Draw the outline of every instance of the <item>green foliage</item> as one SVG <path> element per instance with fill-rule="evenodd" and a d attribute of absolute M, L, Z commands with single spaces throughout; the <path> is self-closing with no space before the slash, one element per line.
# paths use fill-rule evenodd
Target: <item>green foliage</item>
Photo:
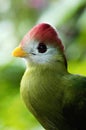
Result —
<path fill-rule="evenodd" d="M 16 37 L 16 41 L 13 45 L 13 49 L 20 40 L 31 27 L 37 23 L 42 22 L 48 22 L 53 25 L 57 27 L 60 33 L 60 37 L 62 38 L 63 43 L 65 46 L 66 55 L 68 60 L 68 64 L 69 64 L 68 68 L 70 72 L 75 73 L 86 75 L 86 45 L 86 0 L 69 0 L 61 1 L 63 0 L 55 1 L 52 0 L 50 1 L 47 0 L 46 5 L 39 8 L 30 6 L 29 0 L 11 0 L 13 1 L 7 0 L 1 0 L 0 5 L 0 26 L 2 22 L 10 21 L 13 26 L 13 37 Z M 27 111 L 27 110 L 22 102 L 19 92 L 20 86 L 20 81 L 25 69 L 21 64 L 11 57 L 10 60 L 7 56 L 8 52 L 8 51 L 3 52 L 2 45 L 6 50 L 6 45 L 11 46 L 12 44 L 11 38 L 11 34 L 6 36 L 6 32 L 9 33 L 9 29 L 5 28 L 5 32 L 1 31 L 0 36 L 2 35 L 2 40 L 0 37 L 0 52 L 5 53 L 3 58 L 1 54 L 0 55 L 1 62 L 3 62 L 4 57 L 8 60 L 9 63 L 0 63 L 0 115 L 0 130 L 35 130 L 42 129 L 40 125 L 32 115 L 31 113 Z M 10 40 L 11 44 L 8 44 Z"/>

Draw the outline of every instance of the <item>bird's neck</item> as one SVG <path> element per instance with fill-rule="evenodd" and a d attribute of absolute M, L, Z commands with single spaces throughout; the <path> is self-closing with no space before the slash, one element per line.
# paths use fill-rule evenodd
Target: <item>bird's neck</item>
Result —
<path fill-rule="evenodd" d="M 55 63 L 49 64 L 38 64 L 30 63 L 32 64 L 28 63 L 27 66 L 27 68 L 31 69 L 35 69 L 37 71 L 41 70 L 43 72 L 45 70 L 57 72 L 59 74 L 65 74 L 69 72 L 67 72 L 67 68 L 66 64 L 63 63 L 65 62 L 61 62 L 57 60 Z"/>

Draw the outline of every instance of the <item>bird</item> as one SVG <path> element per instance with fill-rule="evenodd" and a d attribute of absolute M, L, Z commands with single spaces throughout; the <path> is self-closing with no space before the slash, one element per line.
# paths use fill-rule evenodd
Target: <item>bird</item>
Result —
<path fill-rule="evenodd" d="M 30 29 L 21 41 L 18 47 L 17 47 L 12 51 L 13 56 L 17 57 L 24 58 L 26 62 L 26 70 L 22 78 L 20 85 L 20 93 L 25 104 L 28 109 L 34 116 L 43 127 L 44 129 L 49 130 L 85 130 L 86 128 L 86 77 L 78 74 L 73 74 L 69 72 L 68 71 L 68 67 L 67 58 L 66 58 L 64 46 L 58 32 L 55 27 L 47 23 L 40 23 L 36 25 L 31 29 Z"/>

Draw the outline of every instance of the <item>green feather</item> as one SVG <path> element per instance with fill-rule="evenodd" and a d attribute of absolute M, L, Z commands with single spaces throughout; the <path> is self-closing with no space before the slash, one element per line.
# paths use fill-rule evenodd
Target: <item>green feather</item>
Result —
<path fill-rule="evenodd" d="M 86 78 L 76 75 L 69 74 L 66 70 L 65 66 L 60 62 L 58 62 L 54 64 L 49 66 L 47 65 L 34 65 L 27 69 L 22 79 L 21 84 L 21 92 L 23 99 L 25 103 L 28 108 L 35 116 L 44 127 L 45 129 L 50 130 L 81 130 L 86 129 L 85 122 L 84 124 L 86 117 L 86 92 Z"/>

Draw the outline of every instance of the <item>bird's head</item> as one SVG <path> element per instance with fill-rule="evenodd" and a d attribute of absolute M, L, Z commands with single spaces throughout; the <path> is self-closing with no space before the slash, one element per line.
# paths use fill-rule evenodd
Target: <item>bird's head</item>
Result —
<path fill-rule="evenodd" d="M 66 62 L 66 60 L 64 54 L 64 48 L 60 39 L 58 36 L 58 34 L 54 28 L 50 25 L 46 23 L 43 23 L 39 24 L 34 27 L 26 34 L 18 47 L 13 51 L 13 55 L 17 57 L 21 57 L 25 58 L 28 62 L 28 63 L 43 64 L 47 64 L 57 62 L 64 62 L 65 66 L 67 65 Z"/>

